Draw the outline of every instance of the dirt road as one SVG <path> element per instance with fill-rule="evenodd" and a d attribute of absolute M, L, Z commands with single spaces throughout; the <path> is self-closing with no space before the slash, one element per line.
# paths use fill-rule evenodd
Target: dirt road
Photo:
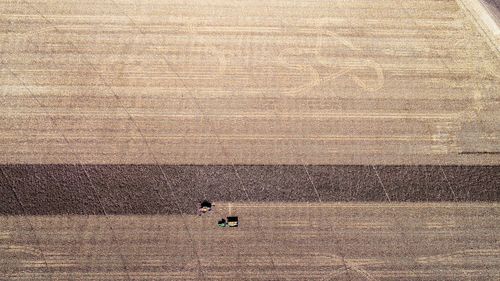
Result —
<path fill-rule="evenodd" d="M 346 1 L 300 1 L 293 4 L 283 0 L 243 1 L 155 1 L 4 1 L 0 2 L 0 45 L 1 59 L 0 92 L 0 163 L 61 163 L 272 164 L 499 164 L 499 58 L 466 10 L 454 1 L 410 1 L 406 0 Z"/>
<path fill-rule="evenodd" d="M 207 217 L 185 216 L 78 216 L 0 217 L 0 280 L 258 280 L 497 280 L 500 276 L 500 237 L 499 204 L 493 204 L 288 204 L 278 203 L 256 204 L 216 203 L 217 212 Z M 229 213 L 239 215 L 241 226 L 236 229 L 221 229 L 216 226 L 216 219 Z"/>

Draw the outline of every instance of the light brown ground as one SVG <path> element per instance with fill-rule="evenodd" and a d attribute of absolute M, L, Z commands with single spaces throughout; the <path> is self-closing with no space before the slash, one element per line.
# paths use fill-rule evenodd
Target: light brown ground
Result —
<path fill-rule="evenodd" d="M 500 276 L 500 204 L 304 204 L 282 204 L 216 203 L 217 212 L 207 217 L 187 216 L 116 216 L 0 217 L 0 280 L 6 280 L 498 280 Z M 240 216 L 241 227 L 232 229 L 217 228 L 216 222 L 220 216 L 230 213 Z"/>
<path fill-rule="evenodd" d="M 465 1 L 395 0 L 351 1 L 293 1 L 273 0 L 228 2 L 220 0 L 116 1 L 14 1 L 0 0 L 0 163 L 101 163 L 230 164 L 234 163 L 261 164 L 499 164 L 499 92 L 500 76 L 498 52 L 478 26 Z"/>
<path fill-rule="evenodd" d="M 467 13 L 471 18 L 480 32 L 486 35 L 488 43 L 493 49 L 497 51 L 497 55 L 500 55 L 500 2 L 497 0 L 456 0 Z"/>

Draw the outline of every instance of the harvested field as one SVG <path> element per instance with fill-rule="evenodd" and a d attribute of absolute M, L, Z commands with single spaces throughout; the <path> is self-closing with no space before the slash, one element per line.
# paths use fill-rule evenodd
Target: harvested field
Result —
<path fill-rule="evenodd" d="M 498 0 L 481 0 L 480 2 L 485 8 L 488 13 L 495 22 L 498 28 L 499 26 L 500 28 L 500 1 Z M 500 36 L 500 32 L 496 35 Z"/>
<path fill-rule="evenodd" d="M 180 165 L 159 167 L 154 165 L 53 165 L 0 165 L 0 196 L 4 198 L 0 210 L 0 214 L 58 215 L 62 214 L 171 214 L 182 212 L 194 213 L 194 203 L 204 199 L 216 201 L 297 202 L 329 202 L 362 201 L 366 202 L 409 201 L 457 201 L 461 202 L 500 201 L 500 166 L 306 166 L 296 165 L 250 166 L 246 165 L 230 166 L 184 166 Z"/>
<path fill-rule="evenodd" d="M 216 203 L 217 212 L 207 217 L 183 216 L 20 216 L 0 217 L 0 279 L 17 280 L 258 280 L 475 280 L 498 280 L 500 276 L 500 235 L 500 204 L 439 203 L 353 204 L 292 204 Z M 240 227 L 236 229 L 223 229 L 216 226 L 217 217 L 230 213 L 240 216 Z"/>
<path fill-rule="evenodd" d="M 499 165 L 500 62 L 495 44 L 485 34 L 467 0 L 398 0 L 346 1 L 317 1 L 251 0 L 234 3 L 219 0 L 111 1 L 92 0 L 20 1 L 1 0 L 0 5 L 0 52 L 1 56 L 0 95 L 0 163 L 49 164 L 305 164 L 442 164 Z"/>
<path fill-rule="evenodd" d="M 0 280 L 379 280 L 500 280 L 500 235 L 500 44 L 494 0 L 356 0 L 334 1 L 249 0 L 235 1 L 213 0 L 87 0 L 0 0 Z M 205 198 L 216 201 L 216 213 L 202 217 L 194 216 L 196 202 Z M 218 228 L 215 223 L 219 217 L 231 214 L 240 216 L 241 228 Z"/>

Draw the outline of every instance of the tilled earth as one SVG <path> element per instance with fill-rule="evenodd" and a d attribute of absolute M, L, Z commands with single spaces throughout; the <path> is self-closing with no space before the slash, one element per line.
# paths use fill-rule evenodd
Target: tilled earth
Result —
<path fill-rule="evenodd" d="M 451 280 L 500 280 L 499 224 L 500 142 L 498 125 L 500 88 L 498 38 L 485 31 L 473 1 L 409 1 L 405 0 L 339 1 L 206 1 L 198 0 L 132 1 L 0 1 L 0 280 Z M 216 213 L 206 217 L 194 216 L 196 202 L 203 199 L 216 201 Z M 218 217 L 239 214 L 242 226 L 237 229 L 220 229 L 215 224 Z"/>
<path fill-rule="evenodd" d="M 34 215 L 57 214 L 166 214 L 193 213 L 196 202 L 203 199 L 218 201 L 292 202 L 387 201 L 458 201 L 462 202 L 483 201 L 499 201 L 500 166 L 313 166 L 291 165 L 238 165 L 234 166 L 220 165 L 199 166 L 195 165 L 160 165 L 0 165 L 0 214 L 27 214 Z"/>

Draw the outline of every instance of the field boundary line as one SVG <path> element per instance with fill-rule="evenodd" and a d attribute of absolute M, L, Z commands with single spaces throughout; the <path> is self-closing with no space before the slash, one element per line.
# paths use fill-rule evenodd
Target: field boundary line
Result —
<path fill-rule="evenodd" d="M 484 25 L 486 24 L 478 17 L 477 13 L 476 8 L 471 7 L 471 4 L 469 0 L 456 0 L 457 4 L 462 10 L 468 19 L 473 22 L 480 34 L 482 34 L 486 39 L 487 44 L 488 44 L 495 54 L 497 58 L 500 58 L 500 45 L 496 42 L 500 39 L 495 38 L 494 34 L 490 34 L 493 33 L 489 31 L 489 27 Z M 476 5 L 481 5 L 479 0 L 475 1 Z M 489 12 L 485 11 L 489 17 Z"/>

